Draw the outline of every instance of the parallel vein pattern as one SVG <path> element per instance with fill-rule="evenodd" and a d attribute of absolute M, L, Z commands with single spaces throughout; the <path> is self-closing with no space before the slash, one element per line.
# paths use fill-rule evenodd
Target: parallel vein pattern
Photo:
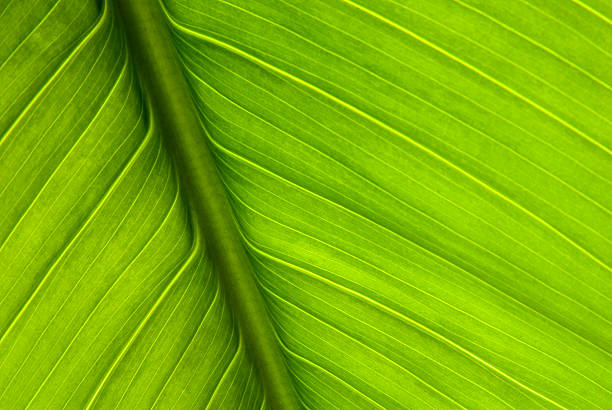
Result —
<path fill-rule="evenodd" d="M 130 408 L 261 407 L 263 395 L 246 355 L 226 301 L 200 238 L 194 234 L 171 161 L 139 91 L 125 43 L 110 4 L 67 0 L 6 3 L 0 7 L 0 263 L 0 408 Z"/>
<path fill-rule="evenodd" d="M 310 408 L 508 408 L 607 408 L 612 402 L 611 346 L 612 178 L 612 32 L 604 3 L 590 6 L 581 1 L 516 0 L 505 2 L 470 0 L 401 1 L 381 0 L 296 1 L 234 0 L 200 1 L 163 0 L 223 177 L 303 403 Z"/>

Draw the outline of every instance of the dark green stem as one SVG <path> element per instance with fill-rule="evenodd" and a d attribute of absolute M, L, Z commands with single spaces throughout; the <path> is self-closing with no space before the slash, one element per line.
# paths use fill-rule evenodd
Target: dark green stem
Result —
<path fill-rule="evenodd" d="M 213 157 L 207 146 L 205 133 L 201 126 L 189 87 L 184 76 L 166 19 L 160 6 L 155 0 L 117 0 L 118 7 L 145 91 L 152 102 L 155 118 L 159 120 L 162 131 L 173 154 L 182 182 L 185 187 L 214 264 L 220 275 L 249 354 L 253 361 L 262 382 L 267 402 L 272 408 L 285 409 L 295 409 L 299 407 L 291 379 L 265 307 L 263 299 L 256 284 L 252 267 L 234 221 L 226 193 L 216 169 Z"/>

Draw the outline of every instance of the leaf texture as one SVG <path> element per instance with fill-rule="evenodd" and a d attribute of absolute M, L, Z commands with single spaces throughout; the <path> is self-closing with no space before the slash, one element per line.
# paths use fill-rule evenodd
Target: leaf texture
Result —
<path fill-rule="evenodd" d="M 537 2 L 391 1 L 166 1 L 166 8 L 218 162 L 301 395 L 308 407 L 467 408 L 604 407 L 610 403 L 610 153 L 610 29 L 607 22 L 578 4 Z"/>
<path fill-rule="evenodd" d="M 612 7 L 603 0 L 408 0 L 162 0 L 206 135 L 201 143 L 210 145 L 301 403 L 306 408 L 576 408 L 608 408 L 612 403 L 612 215 L 612 57 Z M 162 407 L 261 408 L 267 404 L 224 292 L 159 131 L 159 121 L 149 108 L 111 3 L 68 0 L 20 2 L 0 2 L 0 408 Z"/>

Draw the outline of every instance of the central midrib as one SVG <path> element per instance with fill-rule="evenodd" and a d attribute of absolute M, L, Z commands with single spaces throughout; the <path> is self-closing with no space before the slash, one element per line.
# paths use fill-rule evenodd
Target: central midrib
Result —
<path fill-rule="evenodd" d="M 172 152 L 175 163 L 197 223 L 197 227 L 205 238 L 207 248 L 227 294 L 242 337 L 262 383 L 268 405 L 273 408 L 284 409 L 295 409 L 300 408 L 292 381 L 270 320 L 267 314 L 263 298 L 256 284 L 252 267 L 233 217 L 225 189 L 217 172 L 213 157 L 206 143 L 206 135 L 198 116 L 189 87 L 183 73 L 168 24 L 159 3 L 155 0 L 116 0 L 134 60 L 146 96 L 151 105 L 155 119 L 159 121 L 166 144 Z"/>

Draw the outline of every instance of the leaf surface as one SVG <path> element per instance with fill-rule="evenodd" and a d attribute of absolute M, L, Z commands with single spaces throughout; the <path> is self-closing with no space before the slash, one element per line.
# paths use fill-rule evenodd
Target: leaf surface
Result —
<path fill-rule="evenodd" d="M 301 403 L 306 408 L 608 408 L 612 402 L 611 249 L 612 41 L 610 6 L 600 1 L 523 1 L 437 0 L 427 1 L 163 0 L 163 5 L 206 135 L 201 141 L 211 148 Z M 265 404 L 260 384 L 211 261 L 159 131 L 158 120 L 143 97 L 114 9 L 108 4 L 66 1 L 0 5 L 0 165 L 0 331 L 0 407 L 151 407 L 257 408 Z"/>

